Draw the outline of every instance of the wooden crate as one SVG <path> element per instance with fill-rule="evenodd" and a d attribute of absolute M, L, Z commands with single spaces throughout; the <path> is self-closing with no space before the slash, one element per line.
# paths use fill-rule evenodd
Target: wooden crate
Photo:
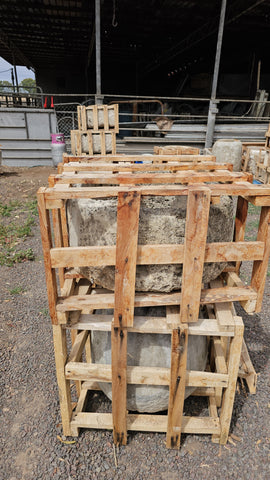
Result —
<path fill-rule="evenodd" d="M 116 134 L 113 132 L 104 132 L 100 131 L 95 133 L 91 132 L 91 131 L 71 130 L 71 151 L 73 155 L 84 155 L 82 156 L 91 155 L 97 155 L 116 154 Z"/>
<path fill-rule="evenodd" d="M 246 181 L 247 176 L 231 172 L 215 178 L 220 172 L 196 172 L 172 174 L 129 174 L 83 174 L 63 174 L 50 178 L 50 187 L 38 190 L 38 201 L 49 305 L 53 328 L 56 364 L 63 429 L 65 435 L 77 435 L 80 427 L 113 429 L 114 443 L 126 444 L 128 430 L 167 432 L 167 447 L 179 449 L 181 433 L 212 433 L 215 440 L 225 444 L 228 436 L 236 382 L 242 349 L 243 327 L 242 320 L 235 315 L 232 303 L 239 300 L 248 313 L 260 311 L 270 252 L 270 187 L 252 185 Z M 116 246 L 69 247 L 65 203 L 70 198 L 118 198 Z M 140 198 L 149 195 L 187 196 L 187 215 L 184 245 L 137 245 Z M 127 367 L 127 336 L 130 331 L 162 333 L 172 335 L 171 369 L 143 367 Z M 165 294 L 135 294 L 135 265 L 183 263 L 182 291 Z M 167 415 L 126 414 L 126 383 L 147 383 L 169 385 L 170 396 Z M 221 195 L 238 196 L 234 242 L 206 243 L 210 200 L 217 201 Z M 86 265 L 99 266 L 116 265 L 115 293 L 92 292 L 89 282 L 82 281 L 71 269 Z M 206 335 L 212 339 L 210 372 L 186 372 L 188 336 L 193 334 Z M 96 388 L 99 381 L 113 383 L 112 414 L 84 412 L 88 390 Z M 91 363 L 91 330 L 112 330 L 112 367 Z M 208 397 L 210 417 L 183 417 L 183 400 L 186 386 L 197 386 L 197 393 Z M 249 202 L 261 206 L 261 215 L 256 242 L 243 241 Z M 202 288 L 202 274 L 204 262 L 233 262 L 220 279 L 206 288 Z M 152 322 L 134 317 L 134 306 L 151 306 L 166 305 L 167 316 Z M 250 285 L 243 285 L 238 275 L 241 261 L 254 261 Z M 71 379 L 78 382 L 79 397 L 76 411 L 72 415 L 70 385 Z M 97 317 L 94 310 L 114 308 L 114 318 Z M 69 353 L 67 348 L 66 335 L 69 328 L 73 331 L 73 347 Z M 199 318 L 199 305 L 205 305 L 208 310 L 208 319 Z M 97 186 L 75 187 L 78 182 Z M 61 290 L 59 290 L 56 274 L 58 270 Z M 85 349 L 86 363 L 80 360 Z M 221 405 L 219 416 L 216 407 Z"/>
<path fill-rule="evenodd" d="M 112 105 L 94 105 L 86 107 L 84 106 L 77 106 L 78 122 L 78 129 L 84 132 L 90 130 L 94 133 L 97 133 L 101 131 L 119 133 L 119 112 L 118 104 Z"/>
<path fill-rule="evenodd" d="M 195 147 L 186 146 L 178 145 L 169 145 L 165 146 L 154 146 L 154 154 L 159 155 L 199 155 L 200 153 L 200 149 Z"/>

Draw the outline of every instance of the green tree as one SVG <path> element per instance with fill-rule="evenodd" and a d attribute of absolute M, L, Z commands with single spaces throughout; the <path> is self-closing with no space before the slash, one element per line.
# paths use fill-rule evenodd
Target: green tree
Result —
<path fill-rule="evenodd" d="M 22 88 L 20 88 L 20 92 L 28 92 L 31 94 L 36 93 L 36 82 L 34 79 L 30 78 L 25 78 L 27 79 L 22 80 L 19 85 L 20 87 L 24 87 Z"/>
<path fill-rule="evenodd" d="M 4 81 L 0 81 L 0 93 L 6 93 L 13 92 L 13 87 L 12 83 L 8 82 L 10 81 L 2 80 Z"/>

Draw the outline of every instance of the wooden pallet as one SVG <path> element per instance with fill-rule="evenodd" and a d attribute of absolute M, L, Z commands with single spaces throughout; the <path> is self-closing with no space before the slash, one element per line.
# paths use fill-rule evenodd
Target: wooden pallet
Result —
<path fill-rule="evenodd" d="M 242 348 L 243 322 L 234 312 L 232 302 L 239 300 L 248 313 L 260 311 L 270 252 L 270 187 L 252 185 L 232 172 L 227 172 L 222 181 L 231 183 L 218 183 L 212 172 L 196 172 L 187 172 L 194 184 L 186 186 L 187 180 L 177 174 L 156 174 L 151 177 L 135 173 L 128 175 L 84 174 L 78 183 L 78 174 L 65 174 L 50 178 L 51 187 L 38 190 L 38 202 L 49 305 L 53 327 L 56 365 L 64 435 L 77 435 L 80 427 L 113 429 L 114 443 L 126 444 L 128 430 L 167 432 L 167 447 L 179 449 L 181 433 L 212 433 L 214 440 L 225 444 L 228 436 L 236 383 Z M 70 198 L 103 198 L 118 197 L 116 246 L 69 247 L 65 203 Z M 137 245 L 140 203 L 141 197 L 150 195 L 188 196 L 185 245 Z M 172 335 L 171 369 L 143 367 L 127 367 L 127 336 L 130 331 L 162 333 Z M 182 291 L 167 294 L 135 293 L 135 265 L 183 263 Z M 170 395 L 167 415 L 126 414 L 126 387 L 128 383 L 146 383 L 169 386 Z M 238 196 L 234 242 L 206 243 L 210 200 L 218 199 L 222 195 Z M 115 293 L 92 293 L 90 284 L 77 278 L 68 269 L 86 266 L 116 266 Z M 194 334 L 211 336 L 211 372 L 187 372 L 186 367 L 188 336 Z M 113 382 L 112 414 L 84 412 L 88 390 L 97 387 L 96 382 Z M 91 331 L 96 329 L 112 331 L 112 367 L 91 363 Z M 197 394 L 208 396 L 210 417 L 183 417 L 183 401 L 186 386 L 197 386 Z M 244 242 L 244 233 L 249 202 L 261 206 L 261 215 L 256 242 Z M 222 277 L 206 288 L 202 288 L 202 274 L 204 262 L 233 262 Z M 166 305 L 167 317 L 151 321 L 134 317 L 134 306 Z M 243 285 L 238 275 L 241 261 L 254 261 L 250 285 Z M 76 411 L 72 415 L 70 385 L 70 379 L 83 383 L 78 384 L 79 397 Z M 114 308 L 114 318 L 95 315 L 94 310 Z M 67 349 L 66 336 L 69 328 L 73 331 L 73 347 L 69 353 Z M 199 318 L 200 305 L 206 305 L 208 315 L 206 319 Z M 75 187 L 79 183 L 99 185 L 88 187 Z M 61 291 L 57 287 L 56 270 L 58 269 Z M 86 363 L 80 360 L 85 349 Z M 220 416 L 216 409 L 221 405 Z"/>
<path fill-rule="evenodd" d="M 116 154 L 116 134 L 113 132 L 103 132 L 101 131 L 93 133 L 92 131 L 88 130 L 84 131 L 78 130 L 71 130 L 71 151 L 73 155 L 85 156 L 88 155 L 97 155 Z"/>
<path fill-rule="evenodd" d="M 109 132 L 119 133 L 119 112 L 118 103 L 113 105 L 94 105 L 86 107 L 84 106 L 77 106 L 78 122 L 78 129 L 84 132 L 90 130 L 94 133 L 99 133 L 100 131 Z"/>
<path fill-rule="evenodd" d="M 154 164 L 158 163 L 162 164 L 167 163 L 181 163 L 191 165 L 189 164 L 206 163 L 211 163 L 216 162 L 216 157 L 213 155 L 168 155 L 123 155 L 119 154 L 97 155 L 70 155 L 64 152 L 63 157 L 63 163 L 78 162 L 92 162 L 121 163 L 135 163 L 139 164 L 144 163 L 150 163 Z M 228 169 L 233 169 L 228 166 L 232 164 L 226 164 Z"/>
<path fill-rule="evenodd" d="M 178 145 L 169 145 L 165 146 L 154 146 L 154 154 L 159 155 L 199 155 L 200 153 L 200 149 L 195 147 L 186 146 Z"/>

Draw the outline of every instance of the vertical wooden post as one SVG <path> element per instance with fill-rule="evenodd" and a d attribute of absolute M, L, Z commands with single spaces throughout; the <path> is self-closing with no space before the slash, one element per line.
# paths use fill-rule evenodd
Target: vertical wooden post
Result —
<path fill-rule="evenodd" d="M 111 335 L 112 365 L 112 403 L 113 425 L 113 438 L 115 444 L 126 444 L 127 440 L 126 411 L 126 395 L 127 381 L 126 377 L 127 359 L 127 326 L 133 326 L 134 310 L 135 286 L 138 233 L 140 202 L 140 196 L 135 192 L 126 193 L 120 192 L 118 198 L 117 223 L 116 257 L 115 276 L 115 299 L 114 318 Z"/>
<path fill-rule="evenodd" d="M 72 412 L 71 400 L 70 383 L 65 377 L 65 366 L 67 359 L 66 331 L 61 325 L 60 325 L 53 325 L 53 339 L 54 343 L 55 359 L 57 379 L 59 391 L 59 396 L 61 416 L 62 420 L 63 434 L 67 436 L 71 435 L 70 423 Z"/>
<path fill-rule="evenodd" d="M 197 322 L 199 313 L 200 300 L 202 285 L 202 280 L 207 234 L 211 193 L 209 188 L 202 186 L 193 186 L 189 187 L 185 231 L 185 244 L 183 268 L 182 283 L 182 290 L 180 314 L 180 323 L 193 322 Z"/>
<path fill-rule="evenodd" d="M 248 201 L 242 197 L 240 195 L 238 198 L 235 222 L 234 240 L 235 242 L 244 241 L 246 224 L 248 211 Z M 238 274 L 240 269 L 241 263 L 239 260 L 236 264 L 235 269 Z"/>
<path fill-rule="evenodd" d="M 239 368 L 242 347 L 244 327 L 241 317 L 234 317 L 235 323 L 235 330 L 234 337 L 232 337 L 229 354 L 228 371 L 228 385 L 224 392 L 221 410 L 220 419 L 221 430 L 220 439 L 220 444 L 226 444 L 228 437 L 234 401 L 236 384 Z"/>
<path fill-rule="evenodd" d="M 270 247 L 270 207 L 262 207 L 261 212 L 260 221 L 258 230 L 257 241 L 263 241 L 265 246 L 264 250 L 263 259 L 261 260 L 254 261 L 252 274 L 251 281 L 251 286 L 257 293 L 257 298 L 256 303 L 255 312 L 260 312 L 263 298 L 265 284 L 268 266 L 269 265 Z"/>
<path fill-rule="evenodd" d="M 126 399 L 127 379 L 127 328 L 117 327 L 112 322 L 111 337 L 112 363 L 112 405 L 113 427 L 113 440 L 116 445 L 126 445 L 127 441 L 127 425 L 126 421 L 127 413 L 127 403 Z"/>
<path fill-rule="evenodd" d="M 137 254 L 138 232 L 140 204 L 140 195 L 135 191 L 126 193 L 120 192 L 118 196 L 117 225 L 116 254 L 115 277 L 115 296 L 114 323 L 115 327 L 122 327 L 133 326 L 135 289 L 136 265 Z"/>
<path fill-rule="evenodd" d="M 168 414 L 167 437 L 166 444 L 168 448 L 173 448 L 177 449 L 180 447 L 181 433 L 182 420 L 185 392 L 186 372 L 188 337 L 188 328 L 187 324 L 183 324 L 178 328 L 172 330 L 171 355 L 171 363 L 170 386 L 169 399 Z"/>
<path fill-rule="evenodd" d="M 52 323 L 56 325 L 58 322 L 57 317 L 56 306 L 58 294 L 57 293 L 57 286 L 55 270 L 51 267 L 50 249 L 52 248 L 52 244 L 50 222 L 49 212 L 46 208 L 44 194 L 46 189 L 43 187 L 39 189 L 37 194 L 41 236 L 43 249 L 43 253 L 45 269 L 45 273 L 49 307 Z"/>

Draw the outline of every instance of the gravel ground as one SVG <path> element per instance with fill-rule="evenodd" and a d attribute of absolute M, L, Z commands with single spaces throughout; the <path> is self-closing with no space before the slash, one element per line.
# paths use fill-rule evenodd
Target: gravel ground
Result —
<path fill-rule="evenodd" d="M 239 306 L 238 313 L 243 315 L 245 324 L 245 337 L 255 369 L 259 373 L 257 395 L 248 395 L 239 383 L 236 395 L 231 430 L 238 440 L 233 437 L 233 442 L 221 447 L 211 442 L 211 437 L 207 435 L 183 435 L 180 452 L 167 450 L 165 446 L 165 434 L 133 433 L 129 434 L 127 447 L 121 447 L 117 455 L 118 467 L 115 466 L 111 432 L 86 430 L 81 432 L 75 443 L 69 444 L 62 443 L 57 436 L 63 439 L 61 429 L 50 320 L 48 313 L 41 245 L 38 224 L 33 227 L 33 235 L 24 241 L 24 248 L 32 248 L 35 254 L 35 260 L 17 264 L 13 267 L 1 266 L 0 316 L 1 322 L 1 445 L 2 449 L 0 480 L 77 479 L 161 480 L 192 479 L 270 479 L 269 448 L 270 439 L 269 416 L 270 411 L 269 382 L 270 365 L 269 360 L 270 343 L 269 338 L 270 280 L 268 275 L 262 312 L 254 317 L 246 315 Z M 25 199 L 31 198 L 39 184 L 46 184 L 46 178 L 53 170 L 44 168 L 24 169 L 5 168 L 4 175 L 0 175 L 1 191 L 1 202 L 14 198 Z M 11 294 L 13 287 L 20 287 L 20 294 Z M 106 405 L 106 399 L 100 400 Z"/>

